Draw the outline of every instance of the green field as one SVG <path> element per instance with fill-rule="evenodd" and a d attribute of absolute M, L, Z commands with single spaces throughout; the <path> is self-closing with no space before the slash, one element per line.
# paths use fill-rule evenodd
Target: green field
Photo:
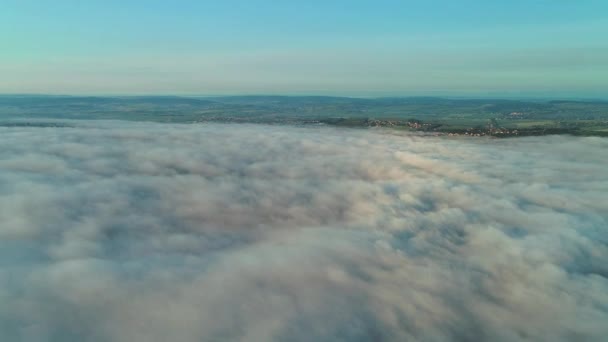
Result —
<path fill-rule="evenodd" d="M 608 101 L 524 101 L 497 99 L 453 99 L 424 97 L 402 98 L 356 98 L 311 96 L 305 97 L 273 96 L 245 96 L 197 98 L 168 96 L 152 97 L 83 97 L 61 96 L 0 96 L 0 121 L 42 119 L 95 119 L 168 122 L 177 123 L 227 122 L 293 124 L 322 123 L 347 127 L 368 127 L 385 126 L 394 128 L 445 133 L 468 133 L 503 136 L 557 134 L 596 135 L 605 136 L 608 129 Z"/>

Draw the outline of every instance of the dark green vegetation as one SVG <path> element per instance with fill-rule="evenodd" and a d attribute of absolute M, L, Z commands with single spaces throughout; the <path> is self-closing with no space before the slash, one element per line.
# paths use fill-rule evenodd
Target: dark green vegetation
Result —
<path fill-rule="evenodd" d="M 354 127 L 386 126 L 401 129 L 458 135 L 490 135 L 499 137 L 553 134 L 564 134 L 608 136 L 608 101 L 524 101 L 497 99 L 453 99 L 422 97 L 398 98 L 378 98 L 374 99 L 335 97 L 244 96 L 195 98 L 166 96 L 160 97 L 87 97 L 55 96 L 6 96 L 0 96 L 0 125 L 46 125 L 38 119 L 108 119 L 188 123 L 213 121 L 220 122 L 314 124 L 325 124 Z"/>

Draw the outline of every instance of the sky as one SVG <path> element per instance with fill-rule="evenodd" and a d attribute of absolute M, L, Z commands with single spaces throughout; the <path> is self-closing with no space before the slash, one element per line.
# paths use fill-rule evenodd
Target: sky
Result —
<path fill-rule="evenodd" d="M 349 1 L 282 1 L 256 0 L 197 1 L 191 0 L 161 1 L 134 1 L 4 0 L 0 5 L 0 93 L 97 94 L 161 94 L 196 95 L 235 94 L 305 94 L 366 96 L 403 95 L 605 97 L 608 92 L 608 2 L 601 0 L 516 0 L 512 1 L 452 0 L 406 1 L 401 0 Z"/>

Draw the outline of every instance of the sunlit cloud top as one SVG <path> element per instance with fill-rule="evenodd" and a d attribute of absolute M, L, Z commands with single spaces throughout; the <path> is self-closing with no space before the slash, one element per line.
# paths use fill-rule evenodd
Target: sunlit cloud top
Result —
<path fill-rule="evenodd" d="M 316 126 L 300 127 L 224 124 L 189 125 L 124 122 L 65 121 L 66 127 L 0 127 L 0 328 L 2 341 L 115 341 L 120 342 L 219 341 L 602 341 L 608 334 L 608 177 L 605 158 L 608 142 L 606 138 L 555 136 L 508 139 L 449 139 L 376 129 L 348 130 Z"/>

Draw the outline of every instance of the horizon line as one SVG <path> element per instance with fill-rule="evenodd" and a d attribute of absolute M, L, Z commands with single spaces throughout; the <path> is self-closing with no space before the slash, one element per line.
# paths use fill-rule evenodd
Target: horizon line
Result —
<path fill-rule="evenodd" d="M 398 98 L 426 98 L 449 99 L 464 99 L 529 100 L 569 100 L 592 101 L 608 101 L 608 97 L 588 96 L 545 96 L 530 94 L 506 95 L 508 94 L 486 94 L 464 95 L 430 94 L 419 94 L 385 95 L 380 96 L 368 95 L 336 95 L 313 93 L 289 94 L 291 93 L 237 93 L 215 94 L 196 94 L 164 93 L 93 93 L 89 94 L 65 93 L 12 93 L 0 92 L 0 97 L 81 97 L 95 97 L 104 98 L 115 97 L 119 98 L 134 97 L 165 97 L 188 98 L 207 98 L 230 97 L 303 97 L 347 98 L 358 99 L 375 99 Z"/>

